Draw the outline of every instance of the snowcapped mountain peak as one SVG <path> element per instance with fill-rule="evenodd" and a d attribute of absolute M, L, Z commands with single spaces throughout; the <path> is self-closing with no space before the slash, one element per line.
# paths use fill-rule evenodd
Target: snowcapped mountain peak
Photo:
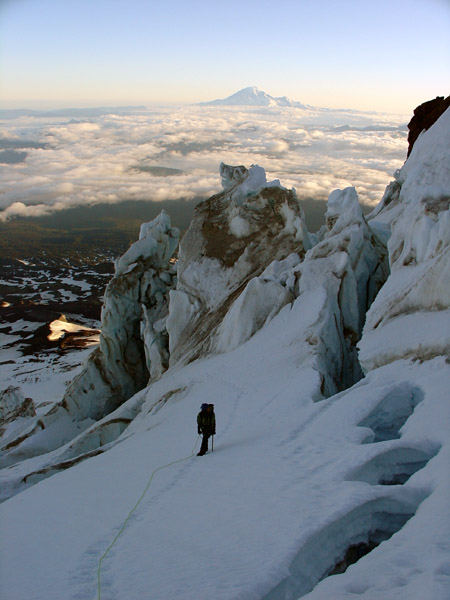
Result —
<path fill-rule="evenodd" d="M 267 94 L 257 86 L 251 86 L 244 88 L 236 93 L 236 94 L 240 94 L 244 95 L 245 93 L 249 95 L 257 96 L 261 96 L 262 95 L 267 96 Z"/>
<path fill-rule="evenodd" d="M 258 105 L 267 105 L 273 102 L 273 100 L 271 96 L 256 86 L 250 86 L 239 91 L 231 96 L 238 100 L 248 100 L 250 104 L 253 102 Z"/>
<path fill-rule="evenodd" d="M 223 99 L 218 99 L 208 102 L 203 102 L 199 105 L 210 106 L 258 106 L 262 107 L 273 106 L 284 107 L 288 106 L 293 107 L 304 107 L 301 103 L 292 101 L 285 96 L 281 97 L 274 97 L 270 95 L 256 86 L 250 86 L 240 90 L 233 94 Z"/>

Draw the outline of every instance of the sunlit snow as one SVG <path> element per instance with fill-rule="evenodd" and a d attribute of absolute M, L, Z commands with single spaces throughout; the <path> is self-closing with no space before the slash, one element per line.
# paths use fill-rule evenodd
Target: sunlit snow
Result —
<path fill-rule="evenodd" d="M 356 597 L 366 600 L 447 600 L 450 587 L 450 427 L 448 339 L 449 326 L 448 247 L 449 148 L 450 110 L 431 129 L 421 135 L 408 162 L 396 178 L 401 193 L 387 197 L 366 223 L 352 187 L 330 194 L 326 228 L 295 253 L 264 266 L 220 312 L 220 303 L 232 289 L 232 277 L 199 257 L 181 276 L 174 291 L 174 280 L 166 273 L 176 348 L 190 348 L 181 332 L 201 308 L 215 316 L 212 344 L 179 355 L 164 373 L 100 420 L 76 421 L 63 407 L 46 417 L 49 425 L 13 448 L 4 448 L 5 463 L 0 478 L 5 500 L 0 509 L 2 528 L 1 589 L 4 600 L 168 600 L 345 600 Z M 120 307 L 113 288 L 130 284 L 123 306 L 132 313 L 141 284 L 142 252 L 166 257 L 172 230 L 165 214 L 144 228 L 143 237 L 117 264 L 116 277 L 107 294 L 109 306 Z M 213 451 L 199 458 L 196 415 L 203 402 L 214 403 L 218 426 Z M 103 345 L 124 333 L 117 312 L 111 312 Z M 147 283 L 161 293 L 164 272 L 153 272 Z M 138 502 L 123 531 L 98 568 L 100 560 Z M 50 381 L 41 383 L 52 397 Z M 62 419 L 58 430 L 49 418 Z M 217 283 L 218 289 L 208 290 L 208 281 Z M 233 229 L 235 216 L 224 221 Z M 55 439 L 70 434 L 69 442 Z"/>

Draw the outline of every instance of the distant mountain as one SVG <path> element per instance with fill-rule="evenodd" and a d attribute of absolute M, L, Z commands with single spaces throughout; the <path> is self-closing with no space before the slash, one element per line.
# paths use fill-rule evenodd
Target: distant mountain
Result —
<path fill-rule="evenodd" d="M 295 107 L 304 108 L 305 106 L 301 103 L 292 101 L 285 96 L 281 97 L 273 97 L 257 87 L 253 86 L 243 89 L 223 99 L 218 99 L 208 102 L 199 103 L 199 105 L 208 106 L 268 106 Z"/>

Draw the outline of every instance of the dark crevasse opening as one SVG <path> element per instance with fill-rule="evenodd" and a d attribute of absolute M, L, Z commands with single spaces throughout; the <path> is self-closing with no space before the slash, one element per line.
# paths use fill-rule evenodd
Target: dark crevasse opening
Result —
<path fill-rule="evenodd" d="M 332 522 L 318 528 L 316 532 L 303 542 L 299 551 L 289 566 L 289 575 L 261 599 L 264 600 L 296 600 L 309 592 L 322 580 L 329 576 L 344 572 L 352 564 L 356 563 L 380 545 L 388 540 L 406 524 L 415 514 L 418 507 L 425 497 L 406 493 L 403 501 L 386 497 L 364 503 Z"/>
<path fill-rule="evenodd" d="M 405 524 L 415 514 L 404 514 L 400 515 L 380 515 L 381 519 L 385 521 L 384 525 L 382 529 L 377 529 L 368 533 L 367 540 L 359 543 L 349 545 L 343 554 L 342 558 L 339 559 L 331 570 L 327 573 L 325 577 L 344 573 L 351 565 L 356 563 L 362 558 L 371 552 L 383 542 L 391 538 L 394 533 L 402 528 Z"/>

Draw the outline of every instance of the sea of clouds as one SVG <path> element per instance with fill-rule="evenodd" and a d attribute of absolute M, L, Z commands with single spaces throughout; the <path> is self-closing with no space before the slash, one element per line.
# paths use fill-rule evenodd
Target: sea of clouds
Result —
<path fill-rule="evenodd" d="M 0 124 L 0 172 L 2 183 L 0 194 L 0 221 L 19 216 L 40 216 L 74 206 L 137 200 L 158 201 L 162 200 L 204 198 L 220 191 L 219 164 L 244 165 L 259 164 L 265 168 L 269 180 L 278 178 L 285 187 L 295 187 L 299 198 L 325 199 L 333 189 L 355 185 L 361 202 L 374 205 L 379 201 L 394 172 L 402 165 L 406 157 L 408 116 L 308 108 L 183 106 L 179 107 L 120 109 L 65 112 L 63 116 L 57 113 L 14 115 L 3 112 Z"/>

